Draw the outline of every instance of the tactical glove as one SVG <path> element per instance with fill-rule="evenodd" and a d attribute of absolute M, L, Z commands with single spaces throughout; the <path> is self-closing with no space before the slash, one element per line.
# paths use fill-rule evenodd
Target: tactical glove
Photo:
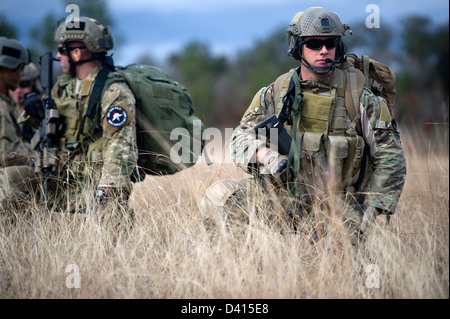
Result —
<path fill-rule="evenodd" d="M 260 167 L 260 174 L 270 175 L 273 183 L 278 186 L 286 186 L 286 170 L 288 167 L 288 160 L 286 156 L 280 154 L 270 148 L 263 157 L 260 162 L 261 166 Z"/>
<path fill-rule="evenodd" d="M 130 194 L 129 190 L 122 188 L 117 188 L 99 187 L 96 192 L 95 195 L 95 202 L 99 205 L 103 207 L 105 207 L 108 202 L 112 200 L 118 200 L 118 204 L 125 205 L 126 205 Z"/>
<path fill-rule="evenodd" d="M 43 105 L 41 99 L 38 94 L 34 92 L 29 92 L 31 93 L 27 93 L 24 97 L 24 107 L 26 114 L 30 116 L 31 117 L 41 120 L 45 117 L 45 113 Z"/>

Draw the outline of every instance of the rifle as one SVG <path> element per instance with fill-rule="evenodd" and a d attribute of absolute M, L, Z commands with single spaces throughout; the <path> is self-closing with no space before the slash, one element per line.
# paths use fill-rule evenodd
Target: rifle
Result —
<path fill-rule="evenodd" d="M 44 181 L 44 202 L 45 210 L 47 210 L 48 198 L 48 179 L 54 176 L 54 173 L 56 169 L 56 144 L 54 140 L 56 136 L 56 128 L 59 117 L 59 112 L 51 96 L 51 91 L 53 87 L 53 63 L 54 59 L 51 52 L 48 52 L 40 57 L 41 71 L 41 85 L 45 92 L 42 102 L 45 113 L 45 117 L 41 120 L 38 132 L 33 136 L 32 144 L 34 148 L 38 148 L 38 158 L 36 168 L 40 167 L 43 173 Z"/>
<path fill-rule="evenodd" d="M 279 153 L 284 155 L 288 155 L 290 150 L 291 144 L 291 138 L 287 132 L 284 128 L 284 123 L 278 119 L 274 114 L 260 123 L 253 128 L 258 136 L 259 130 L 265 130 L 266 137 L 270 143 L 271 132 L 274 128 L 277 132 L 278 142 L 272 141 L 272 143 L 276 146 Z"/>

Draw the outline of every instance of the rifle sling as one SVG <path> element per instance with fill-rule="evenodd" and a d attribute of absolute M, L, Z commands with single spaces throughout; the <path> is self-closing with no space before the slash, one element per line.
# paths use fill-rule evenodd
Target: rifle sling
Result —
<path fill-rule="evenodd" d="M 85 140 L 94 135 L 94 132 L 100 119 L 101 114 L 101 108 L 99 107 L 100 103 L 99 103 L 108 75 L 110 71 L 105 65 L 99 72 L 96 79 L 89 99 L 87 111 L 83 117 L 80 130 L 81 134 L 85 136 Z M 87 133 L 83 133 L 86 116 L 92 119 L 92 125 Z"/>

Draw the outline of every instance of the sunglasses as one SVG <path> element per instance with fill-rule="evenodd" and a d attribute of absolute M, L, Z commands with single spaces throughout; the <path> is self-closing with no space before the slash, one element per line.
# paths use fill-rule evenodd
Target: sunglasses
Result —
<path fill-rule="evenodd" d="M 325 47 L 329 50 L 336 48 L 338 42 L 338 38 L 329 38 L 325 39 L 311 38 L 312 39 L 305 40 L 301 43 L 304 44 L 308 49 L 315 50 L 320 50 L 325 44 Z"/>
<path fill-rule="evenodd" d="M 31 81 L 29 80 L 23 80 L 25 81 L 21 81 L 19 84 L 19 87 L 22 88 L 26 88 L 31 86 Z"/>
<path fill-rule="evenodd" d="M 69 52 L 73 50 L 78 48 L 79 49 L 84 49 L 88 48 L 86 46 L 80 47 L 70 47 L 70 48 L 65 45 L 62 46 L 57 48 L 59 53 L 62 55 L 68 56 Z"/>

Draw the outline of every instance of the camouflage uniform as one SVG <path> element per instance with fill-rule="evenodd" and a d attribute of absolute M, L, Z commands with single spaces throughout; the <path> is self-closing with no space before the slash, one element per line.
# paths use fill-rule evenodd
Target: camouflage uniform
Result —
<path fill-rule="evenodd" d="M 20 128 L 16 120 L 15 109 L 15 105 L 12 99 L 4 94 L 0 94 L 0 204 L 6 198 L 14 194 L 19 190 L 23 191 L 24 182 L 32 173 L 32 169 L 28 166 L 31 162 L 32 151 L 30 145 L 23 140 L 22 133 Z M 6 68 L 18 72 L 17 70 L 29 62 L 29 55 L 26 49 L 16 40 L 0 37 L 0 68 Z M 0 81 L 5 82 L 12 91 L 17 84 L 12 82 L 6 78 L 0 77 Z"/>
<path fill-rule="evenodd" d="M 124 81 L 111 81 L 110 85 L 104 88 L 98 106 L 101 111 L 99 123 L 95 122 L 89 117 L 85 116 L 88 109 L 88 105 L 95 81 L 99 74 L 101 68 L 95 67 L 87 77 L 82 80 L 77 79 L 73 73 L 59 76 L 52 90 L 52 97 L 59 112 L 59 118 L 56 141 L 56 169 L 49 181 L 49 195 L 50 204 L 63 205 L 72 211 L 79 211 L 80 207 L 73 206 L 83 202 L 83 198 L 78 197 L 87 191 L 103 188 L 110 190 L 108 197 L 117 195 L 126 201 L 132 188 L 131 175 L 136 166 L 137 156 L 135 113 L 135 97 Z M 97 36 L 87 39 L 92 41 L 103 40 L 99 50 L 95 43 L 86 42 L 95 50 L 104 53 L 113 46 L 109 28 L 105 28 L 92 19 L 82 17 L 88 31 Z M 35 164 L 36 177 L 42 175 L 39 160 Z M 36 123 L 35 119 L 25 116 L 24 123 Z M 59 24 L 56 34 L 56 40 L 59 40 L 60 31 L 64 25 Z M 120 75 L 116 72 L 109 72 L 108 77 L 113 78 Z M 106 32 L 99 35 L 95 32 Z M 82 31 L 78 36 L 84 36 Z"/>
<path fill-rule="evenodd" d="M 95 134 L 93 139 L 83 146 L 84 151 L 79 150 L 85 136 L 80 132 L 82 119 L 87 109 L 88 101 L 99 69 L 95 68 L 87 78 L 77 85 L 77 79 L 68 75 L 59 76 L 57 83 L 51 93 L 62 117 L 65 129 L 59 139 L 59 158 L 63 160 L 59 165 L 65 179 L 68 171 L 74 177 L 91 178 L 96 175 L 98 187 L 111 187 L 131 189 L 130 175 L 136 165 L 136 154 L 135 97 L 127 85 L 123 82 L 114 83 L 104 91 L 101 103 L 101 133 Z M 124 122 L 118 126 L 109 120 L 108 114 L 114 107 L 127 117 Z M 86 118 L 83 131 L 84 135 L 88 132 L 92 123 L 90 119 Z"/>
<path fill-rule="evenodd" d="M 370 151 L 370 161 L 372 165 L 369 170 L 371 174 L 367 176 L 361 192 L 365 195 L 361 206 L 373 206 L 386 213 L 394 213 L 404 185 L 406 174 L 406 163 L 404 153 L 401 145 L 399 133 L 392 127 L 390 119 L 380 119 L 381 111 L 379 100 L 369 89 L 365 88 L 360 99 L 362 114 L 361 119 L 362 135 Z M 275 106 L 283 96 L 276 96 L 273 83 L 258 92 L 232 136 L 232 140 L 230 145 L 232 158 L 239 167 L 249 173 L 253 171 L 249 165 L 256 156 L 256 151 L 262 146 L 266 146 L 265 142 L 256 138 L 253 127 L 272 114 L 278 115 L 281 110 Z M 318 89 L 317 81 L 307 80 L 301 82 L 303 92 L 315 92 L 312 94 L 325 94 Z M 289 124 L 285 124 L 288 132 L 292 135 L 292 129 Z M 351 121 L 347 114 L 347 128 L 350 128 Z M 351 134 L 357 134 L 356 129 Z"/>
<path fill-rule="evenodd" d="M 280 76 L 274 82 L 258 91 L 233 134 L 230 146 L 231 156 L 236 165 L 246 172 L 255 176 L 271 196 L 277 192 L 280 200 L 284 202 L 286 193 L 293 199 L 292 204 L 282 204 L 290 215 L 295 210 L 300 215 L 311 210 L 314 203 L 326 204 L 330 198 L 340 201 L 345 220 L 350 222 L 352 233 L 357 233 L 379 213 L 394 214 L 405 182 L 406 172 L 406 162 L 399 135 L 386 102 L 382 97 L 376 96 L 364 85 L 364 75 L 355 69 L 345 58 L 346 49 L 341 40 L 349 26 L 342 24 L 337 14 L 322 8 L 311 8 L 303 12 L 299 12 L 292 21 L 287 32 L 289 49 L 288 55 L 302 62 L 300 66 L 320 75 L 317 79 L 302 80 L 298 68 Z M 295 164 L 287 167 L 281 175 L 277 176 L 279 166 L 273 171 L 256 162 L 256 153 L 263 148 L 273 148 L 270 142 L 255 134 L 255 126 L 274 114 L 279 118 L 284 106 L 284 98 L 293 100 L 284 128 L 292 140 L 290 154 L 283 154 L 277 149 L 278 158 L 274 162 Z M 224 181 L 213 184 L 206 192 L 202 205 L 204 217 L 208 218 L 213 208 L 227 209 L 237 205 L 229 205 L 230 200 L 251 195 L 243 183 L 235 181 Z M 335 49 L 336 59 L 323 67 L 313 66 L 302 56 L 302 44 L 306 44 L 308 37 L 325 37 L 336 40 L 328 50 Z M 351 118 L 349 103 L 359 104 L 359 117 Z M 319 42 L 312 50 L 320 50 L 325 44 Z M 279 176 L 286 177 L 280 181 Z"/>
<path fill-rule="evenodd" d="M 14 103 L 11 98 L 0 94 L 0 167 L 11 166 L 26 164 L 32 154 L 32 152 L 29 144 L 23 141 L 21 130 L 16 120 Z"/>

